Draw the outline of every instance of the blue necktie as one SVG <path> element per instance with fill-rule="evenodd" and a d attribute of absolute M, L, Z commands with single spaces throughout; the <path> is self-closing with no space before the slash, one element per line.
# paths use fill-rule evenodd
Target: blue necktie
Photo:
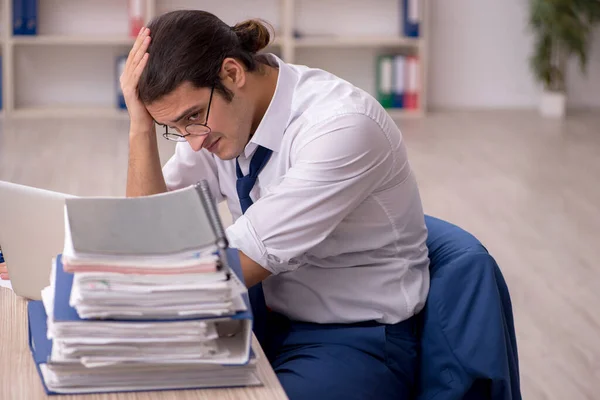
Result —
<path fill-rule="evenodd" d="M 256 182 L 258 175 L 268 161 L 272 153 L 271 150 L 261 146 L 258 146 L 251 160 L 248 175 L 244 176 L 241 170 L 238 160 L 236 158 L 236 172 L 237 178 L 236 187 L 241 207 L 243 214 L 253 203 L 250 193 Z"/>
<path fill-rule="evenodd" d="M 237 176 L 236 187 L 241 207 L 243 214 L 253 203 L 250 193 L 257 180 L 258 175 L 270 158 L 272 151 L 262 146 L 258 146 L 251 160 L 248 175 L 244 176 L 241 170 L 238 160 L 236 158 L 236 174 Z M 266 337 L 267 311 L 263 291 L 262 284 L 260 283 L 255 285 L 248 290 L 253 316 L 253 330 L 257 339 L 262 346 L 266 346 L 268 341 Z"/>

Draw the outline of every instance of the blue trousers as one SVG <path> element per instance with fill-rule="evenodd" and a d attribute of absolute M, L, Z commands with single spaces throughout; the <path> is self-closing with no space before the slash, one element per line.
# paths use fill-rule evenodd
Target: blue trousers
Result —
<path fill-rule="evenodd" d="M 383 325 L 373 321 L 351 324 L 321 324 L 292 321 L 277 313 L 266 310 L 261 284 L 249 289 L 254 317 L 254 331 L 287 395 L 291 400 L 366 399 L 411 399 L 415 397 L 418 345 L 417 323 L 413 318 L 394 325 Z"/>

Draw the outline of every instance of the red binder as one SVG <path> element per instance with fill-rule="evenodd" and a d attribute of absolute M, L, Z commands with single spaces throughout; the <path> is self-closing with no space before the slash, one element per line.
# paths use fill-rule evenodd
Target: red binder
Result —
<path fill-rule="evenodd" d="M 131 37 L 136 37 L 144 24 L 144 0 L 129 0 L 128 2 L 129 24 Z"/>
<path fill-rule="evenodd" d="M 418 56 L 408 56 L 406 59 L 406 72 L 405 99 L 405 108 L 414 110 L 419 108 L 420 77 L 419 60 Z"/>

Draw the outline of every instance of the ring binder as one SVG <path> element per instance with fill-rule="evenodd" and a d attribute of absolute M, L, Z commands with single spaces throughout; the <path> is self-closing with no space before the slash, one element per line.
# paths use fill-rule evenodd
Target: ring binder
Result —
<path fill-rule="evenodd" d="M 216 245 L 221 249 L 228 249 L 229 244 L 225 234 L 225 231 L 222 225 L 215 202 L 209 188 L 208 184 L 206 180 L 201 180 L 195 184 L 196 189 L 210 218 L 212 227 L 217 238 Z"/>

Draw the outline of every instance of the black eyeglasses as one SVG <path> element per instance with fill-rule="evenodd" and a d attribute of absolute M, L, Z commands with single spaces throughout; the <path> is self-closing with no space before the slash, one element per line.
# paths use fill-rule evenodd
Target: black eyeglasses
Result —
<path fill-rule="evenodd" d="M 214 85 L 212 85 L 209 101 L 207 107 L 206 118 L 205 123 L 191 123 L 185 127 L 186 134 L 181 134 L 174 132 L 169 132 L 168 127 L 169 126 L 165 126 L 165 132 L 163 133 L 163 137 L 168 140 L 180 142 L 186 141 L 186 136 L 206 136 L 211 132 L 211 128 L 207 124 L 214 91 Z"/>

